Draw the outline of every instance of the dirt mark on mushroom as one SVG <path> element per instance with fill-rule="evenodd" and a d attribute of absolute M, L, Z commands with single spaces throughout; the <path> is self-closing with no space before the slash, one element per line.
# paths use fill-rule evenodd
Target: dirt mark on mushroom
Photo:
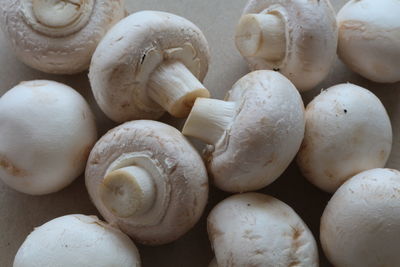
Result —
<path fill-rule="evenodd" d="M 25 171 L 18 167 L 4 155 L 0 155 L 0 168 L 4 169 L 6 172 L 13 176 L 22 177 L 26 176 L 29 174 Z"/>

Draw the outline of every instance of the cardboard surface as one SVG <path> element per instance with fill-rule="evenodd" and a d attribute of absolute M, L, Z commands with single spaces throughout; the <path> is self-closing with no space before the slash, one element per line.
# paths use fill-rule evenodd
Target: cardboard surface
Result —
<path fill-rule="evenodd" d="M 127 0 L 127 10 L 131 12 L 148 9 L 167 11 L 186 17 L 202 29 L 210 44 L 212 55 L 212 60 L 205 83 L 215 98 L 221 98 L 239 78 L 248 72 L 247 66 L 235 48 L 233 40 L 234 29 L 247 0 L 162 0 Z M 0 182 L 0 266 L 4 267 L 11 266 L 15 253 L 26 237 L 34 228 L 56 217 L 72 213 L 97 214 L 96 210 L 89 200 L 82 175 L 72 185 L 58 193 L 39 197 L 33 197 L 13 191 Z M 185 266 L 196 267 L 207 266 L 212 257 L 212 253 L 207 236 L 205 221 L 206 215 L 213 206 L 228 195 L 211 187 L 209 204 L 201 220 L 196 227 L 181 239 L 171 244 L 158 247 L 139 246 L 144 267 L 156 266 L 175 267 Z M 319 219 L 330 196 L 311 185 L 301 176 L 295 163 L 293 163 L 275 183 L 260 191 L 276 197 L 290 205 L 303 219 L 312 230 L 317 239 L 319 235 Z M 73 87 L 88 99 L 96 115 L 100 134 L 116 125 L 104 116 L 94 102 L 87 78 L 87 73 L 71 76 L 48 75 L 31 69 L 18 61 L 14 56 L 4 37 L 0 32 L 0 96 L 21 81 L 36 79 L 50 79 L 65 83 Z M 400 114 L 400 84 L 385 85 L 370 82 L 351 72 L 338 60 L 327 79 L 311 91 L 302 95 L 306 104 L 323 88 L 348 81 L 372 90 L 382 101 L 386 107 L 391 118 L 394 134 L 394 144 L 388 167 L 398 168 L 400 156 L 399 132 Z M 166 116 L 161 120 L 180 128 L 183 122 Z M 333 0 L 333 4 L 337 10 L 346 0 Z M 330 266 L 327 262 L 320 249 L 321 266 Z"/>

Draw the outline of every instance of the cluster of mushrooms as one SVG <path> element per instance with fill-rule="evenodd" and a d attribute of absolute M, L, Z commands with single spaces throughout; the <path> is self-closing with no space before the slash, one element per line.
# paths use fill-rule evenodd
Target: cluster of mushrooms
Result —
<path fill-rule="evenodd" d="M 202 214 L 208 199 L 208 175 L 216 188 L 236 194 L 222 201 L 208 214 L 207 229 L 215 257 L 210 266 L 228 267 L 239 266 L 319 266 L 317 242 L 308 227 L 292 208 L 274 197 L 254 192 L 272 183 L 283 173 L 295 157 L 303 175 L 321 190 L 334 194 L 322 215 L 320 237 L 324 252 L 334 266 L 400 266 L 400 171 L 384 168 L 392 148 L 392 128 L 387 112 L 378 98 L 365 88 L 349 83 L 336 85 L 323 91 L 304 108 L 300 92 L 315 88 L 328 74 L 338 52 L 339 57 L 354 71 L 375 82 L 390 83 L 400 81 L 400 2 L 396 0 L 350 0 L 336 16 L 328 0 L 249 0 L 237 27 L 235 40 L 238 50 L 248 62 L 252 72 L 238 80 L 223 100 L 213 99 L 202 83 L 207 73 L 210 54 L 206 38 L 198 27 L 184 18 L 166 12 L 142 11 L 126 16 L 123 0 L 9 0 L 0 2 L 0 23 L 17 56 L 27 65 L 47 73 L 72 74 L 89 69 L 90 84 L 98 106 L 110 119 L 121 124 L 98 139 L 94 115 L 85 99 L 71 87 L 54 81 L 37 80 L 20 83 L 0 97 L 0 178 L 10 187 L 25 194 L 40 195 L 56 192 L 67 186 L 85 170 L 86 186 L 91 199 L 107 223 L 94 216 L 70 215 L 57 218 L 37 228 L 29 235 L 16 254 L 14 267 L 51 266 L 141 266 L 138 250 L 132 241 L 148 245 L 162 245 L 177 240 L 194 226 Z M 188 118 L 181 132 L 173 127 L 156 121 L 166 111 L 177 118 Z M 207 144 L 201 157 L 185 136 L 196 138 Z"/>

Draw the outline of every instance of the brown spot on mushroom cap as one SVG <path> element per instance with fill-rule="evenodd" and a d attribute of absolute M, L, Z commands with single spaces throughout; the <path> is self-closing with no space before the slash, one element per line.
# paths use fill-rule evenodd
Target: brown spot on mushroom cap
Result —
<path fill-rule="evenodd" d="M 207 227 L 207 231 L 209 236 L 212 236 L 213 239 L 215 239 L 224 234 L 225 233 L 221 231 L 216 227 L 215 227 L 214 223 L 213 223 L 209 221 L 208 222 Z"/>
<path fill-rule="evenodd" d="M 11 175 L 14 176 L 19 177 L 23 177 L 28 175 L 27 171 L 24 170 L 18 167 L 4 155 L 0 155 L 0 168 L 1 168 Z"/>

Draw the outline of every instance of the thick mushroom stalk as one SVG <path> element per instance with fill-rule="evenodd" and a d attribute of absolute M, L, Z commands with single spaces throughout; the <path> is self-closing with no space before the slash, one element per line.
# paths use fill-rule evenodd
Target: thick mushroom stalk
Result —
<path fill-rule="evenodd" d="M 236 30 L 236 44 L 241 54 L 246 57 L 259 57 L 269 61 L 279 61 L 284 58 L 286 51 L 286 39 L 285 35 L 286 33 L 284 20 L 278 15 L 272 14 L 248 14 L 243 16 L 240 20 Z"/>
<path fill-rule="evenodd" d="M 24 12 L 23 12 L 25 19 L 31 27 L 43 34 L 53 37 L 67 36 L 80 30 L 88 23 L 94 6 L 94 1 L 92 0 L 24 0 Z"/>
<path fill-rule="evenodd" d="M 135 215 L 143 214 L 149 210 L 154 203 L 156 192 L 155 186 L 151 176 L 145 169 L 135 166 L 130 166 L 115 170 L 107 174 L 102 183 L 100 195 L 104 205 L 112 213 L 119 217 L 126 218 Z"/>
<path fill-rule="evenodd" d="M 184 64 L 178 60 L 167 60 L 160 65 L 153 73 L 151 76 L 148 84 L 149 88 L 149 96 L 171 114 L 176 117 L 186 117 L 190 111 L 193 104 L 197 97 L 208 97 L 210 96 L 209 92 Z"/>
<path fill-rule="evenodd" d="M 208 144 L 215 145 L 221 138 L 232 123 L 236 114 L 236 102 L 204 98 L 197 98 L 183 128 L 182 133 L 187 136 L 191 136 L 201 140 Z"/>

